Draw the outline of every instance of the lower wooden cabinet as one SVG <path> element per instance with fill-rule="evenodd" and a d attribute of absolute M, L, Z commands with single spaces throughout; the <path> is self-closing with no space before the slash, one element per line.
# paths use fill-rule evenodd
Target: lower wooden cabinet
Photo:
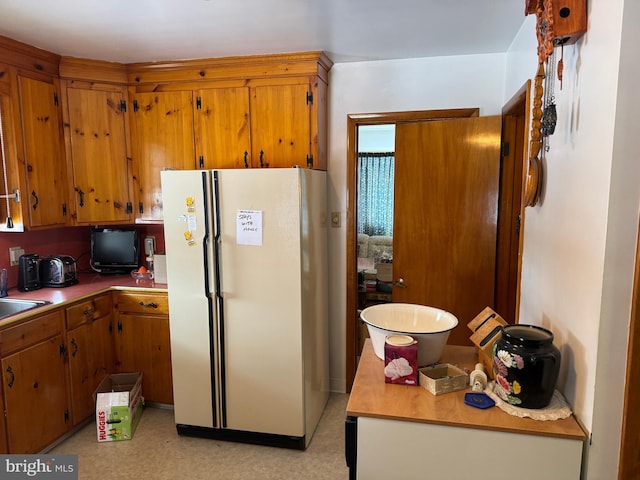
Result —
<path fill-rule="evenodd" d="M 6 428 L 8 449 L 8 453 L 36 453 L 70 430 L 71 424 L 66 378 L 66 354 L 64 336 L 64 318 L 62 309 L 0 331 L 0 361 L 3 374 L 3 388 L 6 418 Z"/>
<path fill-rule="evenodd" d="M 123 291 L 115 293 L 115 311 L 117 327 L 115 336 L 116 356 L 116 372 L 143 372 L 142 393 L 146 401 L 167 404 L 173 404 L 173 396 L 169 328 L 168 302 L 166 293 L 147 293 Z"/>
<path fill-rule="evenodd" d="M 168 302 L 166 292 L 109 291 L 67 305 L 12 326 L 0 328 L 0 366 L 3 380 L 0 392 L 0 410 L 6 413 L 0 416 L 0 453 L 32 454 L 40 452 L 73 428 L 94 415 L 95 409 L 93 392 L 107 374 L 123 372 L 143 372 L 143 396 L 147 402 L 173 404 L 169 331 Z"/>
<path fill-rule="evenodd" d="M 94 414 L 95 408 L 93 394 L 104 377 L 114 371 L 113 308 L 110 292 L 81 302 L 66 308 L 67 331 L 66 336 L 68 352 L 70 379 L 70 389 L 73 425 L 75 426 Z"/>

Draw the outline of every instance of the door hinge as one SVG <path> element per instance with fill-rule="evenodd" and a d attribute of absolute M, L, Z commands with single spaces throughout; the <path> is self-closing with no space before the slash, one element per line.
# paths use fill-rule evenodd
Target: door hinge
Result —
<path fill-rule="evenodd" d="M 312 105 L 313 103 L 313 92 L 310 91 L 306 93 L 306 101 L 307 105 Z"/>
<path fill-rule="evenodd" d="M 58 106 L 59 102 L 58 100 L 58 96 L 57 92 L 54 92 L 53 95 L 54 105 L 57 106 Z"/>
<path fill-rule="evenodd" d="M 62 215 L 66 217 L 67 215 L 67 208 L 66 203 L 63 203 L 62 206 Z"/>
<path fill-rule="evenodd" d="M 133 213 L 133 209 L 132 202 L 127 202 L 126 205 L 126 212 L 127 214 L 131 214 Z"/>
<path fill-rule="evenodd" d="M 135 98 L 133 101 L 133 111 L 136 112 L 139 110 L 139 106 L 137 101 Z"/>
<path fill-rule="evenodd" d="M 509 156 L 510 152 L 510 146 L 509 142 L 502 142 L 501 145 L 501 155 L 502 157 L 506 157 Z"/>
<path fill-rule="evenodd" d="M 123 98 L 120 102 L 120 108 L 121 112 L 126 112 L 127 110 L 126 102 Z"/>
<path fill-rule="evenodd" d="M 68 408 L 64 410 L 64 420 L 65 424 L 69 422 L 70 416 Z"/>
<path fill-rule="evenodd" d="M 518 215 L 517 219 L 516 220 L 515 233 L 519 235 L 520 234 L 521 222 L 521 215 Z"/>
<path fill-rule="evenodd" d="M 204 156 L 200 155 L 202 156 L 199 156 L 199 165 L 202 170 L 204 167 Z"/>
<path fill-rule="evenodd" d="M 313 160 L 313 155 L 307 155 L 306 158 L 307 167 L 309 168 L 313 168 L 314 161 Z"/>
<path fill-rule="evenodd" d="M 143 214 L 144 213 L 143 202 L 139 202 L 138 208 L 139 210 L 139 214 Z"/>
<path fill-rule="evenodd" d="M 196 108 L 197 110 L 201 110 L 202 108 L 202 101 L 200 96 L 197 96 L 196 99 Z"/>

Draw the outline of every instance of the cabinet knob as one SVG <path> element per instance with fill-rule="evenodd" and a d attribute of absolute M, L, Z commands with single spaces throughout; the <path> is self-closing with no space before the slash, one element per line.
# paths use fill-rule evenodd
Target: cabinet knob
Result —
<path fill-rule="evenodd" d="M 403 288 L 407 288 L 403 278 L 398 278 L 393 284 L 394 287 Z"/>

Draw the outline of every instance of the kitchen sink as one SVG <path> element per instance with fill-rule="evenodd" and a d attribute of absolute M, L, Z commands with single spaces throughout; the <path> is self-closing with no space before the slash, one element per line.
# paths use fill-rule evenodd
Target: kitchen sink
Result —
<path fill-rule="evenodd" d="M 4 298 L 0 298 L 0 320 L 13 315 L 51 303 L 50 301 L 36 300 L 28 300 Z"/>

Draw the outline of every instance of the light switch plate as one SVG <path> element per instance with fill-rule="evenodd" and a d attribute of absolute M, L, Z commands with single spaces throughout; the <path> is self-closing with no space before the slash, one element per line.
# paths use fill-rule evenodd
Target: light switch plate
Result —
<path fill-rule="evenodd" d="M 339 211 L 333 211 L 335 212 L 331 212 L 331 227 L 335 228 L 339 228 L 341 225 L 341 216 Z"/>

